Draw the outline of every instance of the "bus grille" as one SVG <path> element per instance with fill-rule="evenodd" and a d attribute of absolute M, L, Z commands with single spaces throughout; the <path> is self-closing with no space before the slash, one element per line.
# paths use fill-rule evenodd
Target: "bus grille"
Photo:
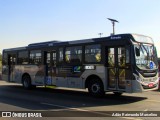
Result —
<path fill-rule="evenodd" d="M 155 77 L 157 74 L 157 70 L 153 70 L 151 71 L 146 71 L 140 72 L 143 77 Z"/>

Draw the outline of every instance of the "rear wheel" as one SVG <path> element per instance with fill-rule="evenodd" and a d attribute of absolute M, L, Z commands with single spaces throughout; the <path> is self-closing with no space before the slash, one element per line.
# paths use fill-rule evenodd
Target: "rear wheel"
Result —
<path fill-rule="evenodd" d="M 32 87 L 31 83 L 31 79 L 29 75 L 25 75 L 24 77 L 23 75 L 22 81 L 23 87 L 26 89 L 31 89 Z"/>
<path fill-rule="evenodd" d="M 91 95 L 96 97 L 100 97 L 104 96 L 105 92 L 104 91 L 103 83 L 98 79 L 94 79 L 90 81 L 88 86 L 88 90 Z"/>

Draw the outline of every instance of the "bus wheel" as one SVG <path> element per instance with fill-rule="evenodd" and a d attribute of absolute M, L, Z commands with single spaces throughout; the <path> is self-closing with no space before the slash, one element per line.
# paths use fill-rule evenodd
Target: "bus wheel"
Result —
<path fill-rule="evenodd" d="M 31 89 L 32 85 L 31 84 L 31 79 L 29 75 L 25 75 L 24 77 L 23 75 L 22 83 L 24 88 L 27 89 Z"/>
<path fill-rule="evenodd" d="M 120 96 L 124 93 L 121 92 L 113 92 L 115 96 Z"/>
<path fill-rule="evenodd" d="M 90 81 L 88 86 L 88 90 L 91 95 L 96 97 L 100 97 L 104 96 L 105 92 L 104 91 L 103 83 L 98 79 L 94 79 Z"/>

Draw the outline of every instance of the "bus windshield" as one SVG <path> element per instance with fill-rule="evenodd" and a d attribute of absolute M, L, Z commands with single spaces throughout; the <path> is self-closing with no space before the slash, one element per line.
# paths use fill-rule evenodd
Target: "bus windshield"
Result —
<path fill-rule="evenodd" d="M 135 44 L 134 46 L 135 54 L 136 64 L 139 69 L 148 70 L 149 68 L 149 70 L 153 69 L 157 69 L 156 53 L 156 51 L 153 45 L 140 43 L 141 44 Z"/>

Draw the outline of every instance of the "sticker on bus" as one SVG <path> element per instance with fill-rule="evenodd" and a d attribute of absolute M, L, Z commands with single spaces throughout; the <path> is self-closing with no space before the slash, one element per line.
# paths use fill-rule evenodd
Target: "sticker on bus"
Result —
<path fill-rule="evenodd" d="M 49 77 L 46 77 L 46 83 L 47 85 L 51 85 L 52 83 L 52 79 L 49 75 Z"/>

